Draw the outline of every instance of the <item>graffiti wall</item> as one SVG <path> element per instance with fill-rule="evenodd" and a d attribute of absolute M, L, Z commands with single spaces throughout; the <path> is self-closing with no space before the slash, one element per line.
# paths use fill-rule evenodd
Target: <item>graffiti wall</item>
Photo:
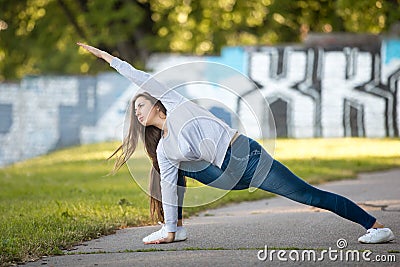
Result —
<path fill-rule="evenodd" d="M 47 153 L 59 148 L 86 143 L 113 139 L 117 139 L 116 131 L 126 106 L 120 107 L 119 99 L 123 93 L 129 89 L 130 84 L 123 77 L 113 73 L 90 77 L 25 77 L 20 84 L 0 84 L 0 166 Z"/>
<path fill-rule="evenodd" d="M 400 69 L 399 62 L 388 64 L 383 64 L 381 54 L 368 51 L 361 51 L 357 48 L 350 48 L 344 47 L 341 51 L 335 50 L 327 51 L 320 48 L 295 48 L 287 47 L 282 49 L 274 48 L 262 48 L 249 53 L 249 76 L 263 88 L 264 95 L 268 100 L 276 123 L 278 136 L 287 137 L 339 137 L 343 136 L 392 137 L 399 135 L 399 123 L 398 108 Z"/>
<path fill-rule="evenodd" d="M 219 57 L 192 57 L 172 55 L 155 55 L 148 61 L 148 68 L 155 72 L 180 63 L 196 60 L 205 60 L 225 64 L 239 71 L 250 78 L 256 86 L 245 87 L 239 97 L 250 103 L 262 119 L 261 125 L 267 125 L 273 117 L 279 137 L 299 138 L 356 136 L 363 137 L 398 137 L 400 121 L 399 89 L 400 83 L 400 42 L 396 40 L 388 40 L 371 49 L 370 47 L 341 45 L 326 45 L 267 47 L 226 47 Z M 123 77 L 111 70 L 110 72 L 91 77 L 57 76 L 26 77 L 18 84 L 0 83 L 0 166 L 47 153 L 53 150 L 68 146 L 110 140 L 121 139 L 125 111 L 129 100 L 137 89 Z M 258 137 L 250 115 L 237 100 L 233 99 L 229 110 L 214 106 L 207 106 L 212 112 L 234 126 L 245 127 L 246 133 L 254 137 Z M 239 115 L 240 120 L 249 122 L 240 126 L 235 120 L 235 116 L 229 116 L 233 112 Z M 201 90 L 202 97 L 212 96 L 213 91 Z M 267 102 L 272 115 L 263 112 Z M 194 91 L 186 90 L 186 94 L 190 95 Z M 260 91 L 264 99 L 259 98 Z"/>

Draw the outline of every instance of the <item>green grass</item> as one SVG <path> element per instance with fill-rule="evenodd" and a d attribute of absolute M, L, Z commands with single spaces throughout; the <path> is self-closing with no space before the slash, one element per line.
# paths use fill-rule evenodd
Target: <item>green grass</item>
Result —
<path fill-rule="evenodd" d="M 107 176 L 113 164 L 104 160 L 116 147 L 118 143 L 102 143 L 66 149 L 0 169 L 0 265 L 30 260 L 45 255 L 62 254 L 62 250 L 78 243 L 112 233 L 117 229 L 126 227 L 151 224 L 148 209 L 148 197 L 133 180 L 125 166 L 116 176 Z M 310 139 L 294 140 L 277 140 L 275 156 L 297 174 L 313 184 L 338 179 L 354 177 L 358 172 L 381 170 L 400 166 L 400 139 Z M 193 215 L 200 211 L 229 203 L 270 197 L 271 194 L 258 190 L 252 193 L 247 190 L 230 192 L 220 199 L 207 205 L 185 209 L 185 217 Z M 135 178 L 145 182 L 148 176 L 149 162 L 142 151 L 131 161 Z M 207 188 L 203 196 L 217 192 Z M 189 186 L 199 185 L 191 180 Z M 186 195 L 189 199 L 194 196 Z M 198 194 L 198 198 L 204 197 Z"/>

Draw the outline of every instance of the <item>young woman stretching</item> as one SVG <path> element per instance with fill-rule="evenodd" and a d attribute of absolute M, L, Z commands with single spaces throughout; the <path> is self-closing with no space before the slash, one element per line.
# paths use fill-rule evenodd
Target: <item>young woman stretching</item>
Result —
<path fill-rule="evenodd" d="M 103 51 L 91 46 L 77 43 L 91 53 L 107 62 L 121 74 L 140 87 L 139 93 L 133 98 L 130 109 L 130 122 L 129 131 L 122 144 L 113 154 L 122 153 L 116 160 L 114 171 L 118 170 L 130 157 L 135 151 L 139 137 L 144 141 L 146 151 L 153 162 L 150 179 L 150 211 L 153 218 L 157 216 L 165 223 L 160 230 L 153 233 L 143 239 L 143 243 L 150 244 L 166 243 L 186 240 L 186 231 L 182 224 L 182 207 L 185 188 L 185 176 L 193 178 L 207 185 L 228 190 L 241 190 L 251 186 L 280 195 L 301 203 L 331 211 L 340 216 L 359 224 L 368 231 L 357 240 L 363 243 L 380 243 L 392 241 L 395 237 L 390 229 L 386 228 L 373 217 L 349 199 L 336 194 L 315 188 L 298 177 L 282 164 L 271 157 L 259 143 L 233 129 L 206 110 L 185 98 L 173 90 L 168 90 L 147 73 L 138 70 L 127 63 Z"/>

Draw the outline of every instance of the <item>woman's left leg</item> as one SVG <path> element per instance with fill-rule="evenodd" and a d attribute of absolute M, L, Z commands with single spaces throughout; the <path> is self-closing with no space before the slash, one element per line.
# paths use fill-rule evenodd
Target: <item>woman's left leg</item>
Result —
<path fill-rule="evenodd" d="M 375 218 L 349 199 L 337 194 L 321 190 L 309 184 L 294 174 L 285 166 L 278 161 L 274 160 L 271 168 L 266 178 L 259 187 L 260 189 L 284 196 L 290 199 L 301 203 L 331 211 L 342 217 L 357 223 L 368 229 L 372 227 L 376 221 Z"/>
<path fill-rule="evenodd" d="M 271 169 L 266 178 L 258 188 L 281 195 L 298 202 L 325 209 L 331 211 L 340 216 L 359 224 L 367 229 L 367 233 L 360 237 L 358 241 L 362 243 L 384 243 L 392 241 L 395 237 L 392 231 L 388 228 L 383 228 L 383 225 L 377 222 L 375 218 L 349 199 L 334 193 L 321 190 L 310 185 L 292 173 L 289 169 L 279 162 L 274 159 Z"/>

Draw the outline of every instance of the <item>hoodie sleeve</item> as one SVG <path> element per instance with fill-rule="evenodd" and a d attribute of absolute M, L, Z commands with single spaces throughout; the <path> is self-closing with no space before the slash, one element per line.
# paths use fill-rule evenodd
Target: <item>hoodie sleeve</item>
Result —
<path fill-rule="evenodd" d="M 160 169 L 161 183 L 160 181 L 161 189 L 162 203 L 163 207 L 165 224 L 166 230 L 169 232 L 177 232 L 178 210 L 178 195 L 177 190 L 178 172 L 178 168 L 167 159 L 163 154 L 158 153 L 157 156 Z"/>

